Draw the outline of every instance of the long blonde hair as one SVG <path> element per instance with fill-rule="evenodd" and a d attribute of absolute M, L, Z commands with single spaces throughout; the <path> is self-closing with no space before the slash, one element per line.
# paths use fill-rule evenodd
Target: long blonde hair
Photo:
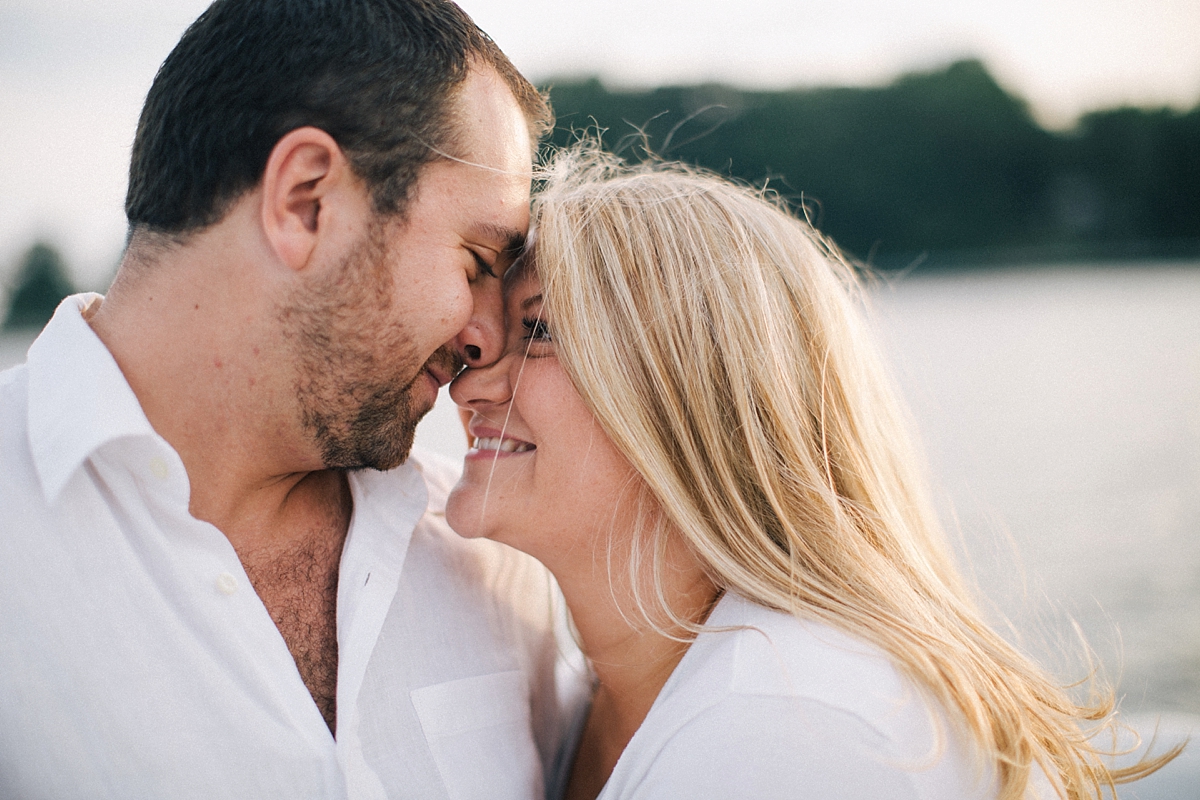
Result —
<path fill-rule="evenodd" d="M 682 537 L 718 585 L 772 608 L 825 622 L 876 643 L 945 708 L 955 710 L 982 752 L 995 764 L 1002 799 L 1021 797 L 1036 762 L 1067 798 L 1100 797 L 1101 786 L 1136 779 L 1162 765 L 1173 753 L 1120 770 L 1108 770 L 1080 722 L 1109 720 L 1111 692 L 1083 707 L 985 624 L 960 580 L 930 502 L 906 422 L 859 311 L 860 287 L 853 270 L 826 239 L 765 194 L 681 165 L 626 166 L 594 145 L 580 145 L 556 157 L 535 200 L 534 262 L 552 320 L 558 357 L 596 419 L 639 474 L 671 532 Z"/>

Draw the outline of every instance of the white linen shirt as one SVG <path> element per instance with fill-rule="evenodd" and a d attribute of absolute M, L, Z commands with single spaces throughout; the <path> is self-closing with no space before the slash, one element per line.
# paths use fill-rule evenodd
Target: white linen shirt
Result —
<path fill-rule="evenodd" d="M 319 713 L 278 630 L 222 532 L 188 514 L 190 484 L 178 454 L 153 430 L 113 358 L 80 315 L 96 294 L 69 297 L 31 348 L 27 363 L 0 374 L 0 798 L 355 798 L 528 799 L 543 796 L 543 766 L 554 760 L 563 718 L 555 681 L 556 646 L 551 625 L 557 596 L 546 571 L 531 559 L 495 543 L 462 541 L 443 522 L 447 474 L 415 458 L 391 472 L 358 471 L 349 476 L 354 508 L 340 566 L 337 606 L 338 666 L 336 742 Z"/>
<path fill-rule="evenodd" d="M 646 800 L 662 798 L 701 798 L 715 800 L 992 800 L 997 791 L 992 770 L 980 765 L 958 730 L 876 647 L 830 627 L 762 607 L 730 592 L 718 602 L 706 624 L 707 629 L 692 643 L 618 761 L 598 800 Z M 1053 797 L 1043 775 L 1036 773 L 1029 797 Z"/>

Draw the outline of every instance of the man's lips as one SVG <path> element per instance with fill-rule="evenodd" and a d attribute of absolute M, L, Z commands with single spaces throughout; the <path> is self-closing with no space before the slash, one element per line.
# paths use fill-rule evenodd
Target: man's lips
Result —
<path fill-rule="evenodd" d="M 461 356 L 454 349 L 444 346 L 433 354 L 424 365 L 424 371 L 428 372 L 439 388 L 449 383 L 458 373 L 462 368 L 463 364 Z"/>
<path fill-rule="evenodd" d="M 427 364 L 425 370 L 434 380 L 439 388 L 449 383 L 453 377 L 453 373 L 451 373 L 439 365 Z"/>

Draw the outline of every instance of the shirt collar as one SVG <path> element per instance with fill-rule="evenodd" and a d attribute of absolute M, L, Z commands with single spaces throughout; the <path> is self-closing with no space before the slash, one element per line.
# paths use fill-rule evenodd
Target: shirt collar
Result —
<path fill-rule="evenodd" d="M 68 296 L 58 307 L 52 319 L 30 348 L 27 361 L 29 388 L 28 429 L 32 455 L 47 503 L 53 503 L 76 471 L 89 456 L 103 445 L 118 438 L 156 435 L 114 358 L 82 316 L 84 308 L 103 297 L 93 292 Z"/>

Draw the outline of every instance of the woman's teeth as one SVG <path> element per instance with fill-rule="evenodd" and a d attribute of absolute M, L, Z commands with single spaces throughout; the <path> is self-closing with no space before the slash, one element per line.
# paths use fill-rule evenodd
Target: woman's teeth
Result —
<path fill-rule="evenodd" d="M 493 451 L 498 450 L 502 452 L 525 452 L 535 449 L 534 445 L 514 439 L 502 439 L 498 437 L 480 437 L 475 440 L 475 449 L 482 451 Z"/>

